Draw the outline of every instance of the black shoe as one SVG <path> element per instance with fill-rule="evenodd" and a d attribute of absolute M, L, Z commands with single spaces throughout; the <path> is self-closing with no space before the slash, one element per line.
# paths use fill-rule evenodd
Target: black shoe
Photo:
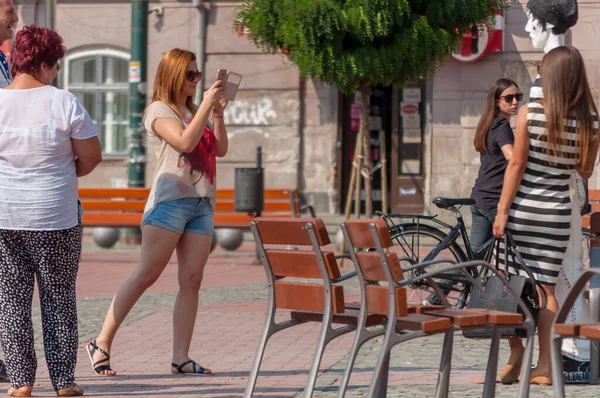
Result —
<path fill-rule="evenodd" d="M 1 360 L 0 361 L 0 382 L 9 382 L 10 380 L 7 374 L 6 367 L 5 363 Z"/>
<path fill-rule="evenodd" d="M 435 293 L 431 293 L 426 299 L 421 302 L 421 305 L 444 305 L 444 303 L 439 299 Z M 444 292 L 444 294 L 447 294 L 447 292 Z"/>
<path fill-rule="evenodd" d="M 590 379 L 590 362 L 588 361 L 583 362 L 581 361 L 575 360 L 563 355 L 563 373 L 565 380 L 565 384 L 585 384 L 589 383 Z"/>

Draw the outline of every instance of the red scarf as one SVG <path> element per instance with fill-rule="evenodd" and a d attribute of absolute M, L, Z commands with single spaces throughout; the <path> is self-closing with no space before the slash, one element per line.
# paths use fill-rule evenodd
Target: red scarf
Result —
<path fill-rule="evenodd" d="M 216 160 L 215 137 L 213 132 L 207 124 L 203 132 L 203 135 L 196 147 L 192 152 L 186 153 L 183 155 L 188 159 L 192 171 L 201 171 L 208 179 L 211 184 L 214 184 L 214 180 L 216 176 Z"/>

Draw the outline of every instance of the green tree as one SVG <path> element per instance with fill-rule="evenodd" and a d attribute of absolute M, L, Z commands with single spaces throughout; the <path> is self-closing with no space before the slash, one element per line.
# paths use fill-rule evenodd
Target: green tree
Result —
<path fill-rule="evenodd" d="M 357 141 L 362 142 L 366 160 L 368 152 L 369 100 L 372 85 L 404 85 L 430 76 L 447 56 L 455 50 L 464 30 L 474 24 L 482 24 L 490 18 L 496 9 L 506 8 L 511 0 L 245 0 L 236 22 L 242 22 L 249 31 L 249 37 L 258 47 L 272 53 L 282 49 L 298 68 L 300 75 L 328 84 L 334 85 L 344 94 L 360 89 L 362 101 L 362 119 Z M 367 193 L 366 214 L 372 216 L 371 183 L 370 178 L 365 178 L 365 189 Z"/>

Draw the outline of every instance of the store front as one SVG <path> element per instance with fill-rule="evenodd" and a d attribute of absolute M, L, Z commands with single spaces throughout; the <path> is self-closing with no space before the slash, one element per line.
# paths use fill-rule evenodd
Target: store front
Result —
<path fill-rule="evenodd" d="M 425 83 L 420 83 L 398 88 L 390 86 L 373 88 L 370 100 L 370 160 L 373 171 L 373 211 L 412 213 L 421 213 L 423 209 L 424 177 L 424 151 L 423 142 L 425 123 Z M 338 186 L 342 187 L 339 203 L 339 210 L 343 212 L 348 194 L 352 166 L 355 156 L 355 145 L 360 123 L 361 105 L 359 92 L 341 97 L 340 121 L 341 127 L 338 139 L 339 144 L 338 153 Z M 361 212 L 364 212 L 365 193 L 363 184 L 361 195 Z M 383 193 L 383 172 L 387 180 L 387 193 Z M 384 208 L 383 196 L 387 194 L 387 207 Z M 382 151 L 382 143 L 385 139 L 385 160 Z"/>

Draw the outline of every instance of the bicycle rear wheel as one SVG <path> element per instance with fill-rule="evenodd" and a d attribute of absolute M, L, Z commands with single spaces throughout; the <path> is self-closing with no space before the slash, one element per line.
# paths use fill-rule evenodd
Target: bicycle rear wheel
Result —
<path fill-rule="evenodd" d="M 408 257 L 417 263 L 423 262 L 425 258 L 429 260 L 438 259 L 451 259 L 459 263 L 466 262 L 467 258 L 463 250 L 456 242 L 452 242 L 441 250 L 432 258 L 427 258 L 434 249 L 446 238 L 446 234 L 438 229 L 429 225 L 411 223 L 395 225 L 390 231 L 394 245 L 393 249 L 397 254 L 399 258 Z M 434 278 L 442 290 L 449 292 L 447 296 L 449 303 L 458 309 L 464 307 L 472 287 L 470 282 L 459 273 L 448 274 Z M 408 293 L 408 303 L 417 304 L 422 302 L 434 291 L 426 281 L 420 281 L 410 286 L 413 290 Z M 415 271 L 410 271 L 404 274 L 405 280 L 416 276 Z M 408 261 L 401 261 L 401 267 L 404 268 L 410 265 Z M 432 267 L 440 267 L 448 264 L 441 264 Z M 476 271 L 471 271 L 472 276 Z"/>

